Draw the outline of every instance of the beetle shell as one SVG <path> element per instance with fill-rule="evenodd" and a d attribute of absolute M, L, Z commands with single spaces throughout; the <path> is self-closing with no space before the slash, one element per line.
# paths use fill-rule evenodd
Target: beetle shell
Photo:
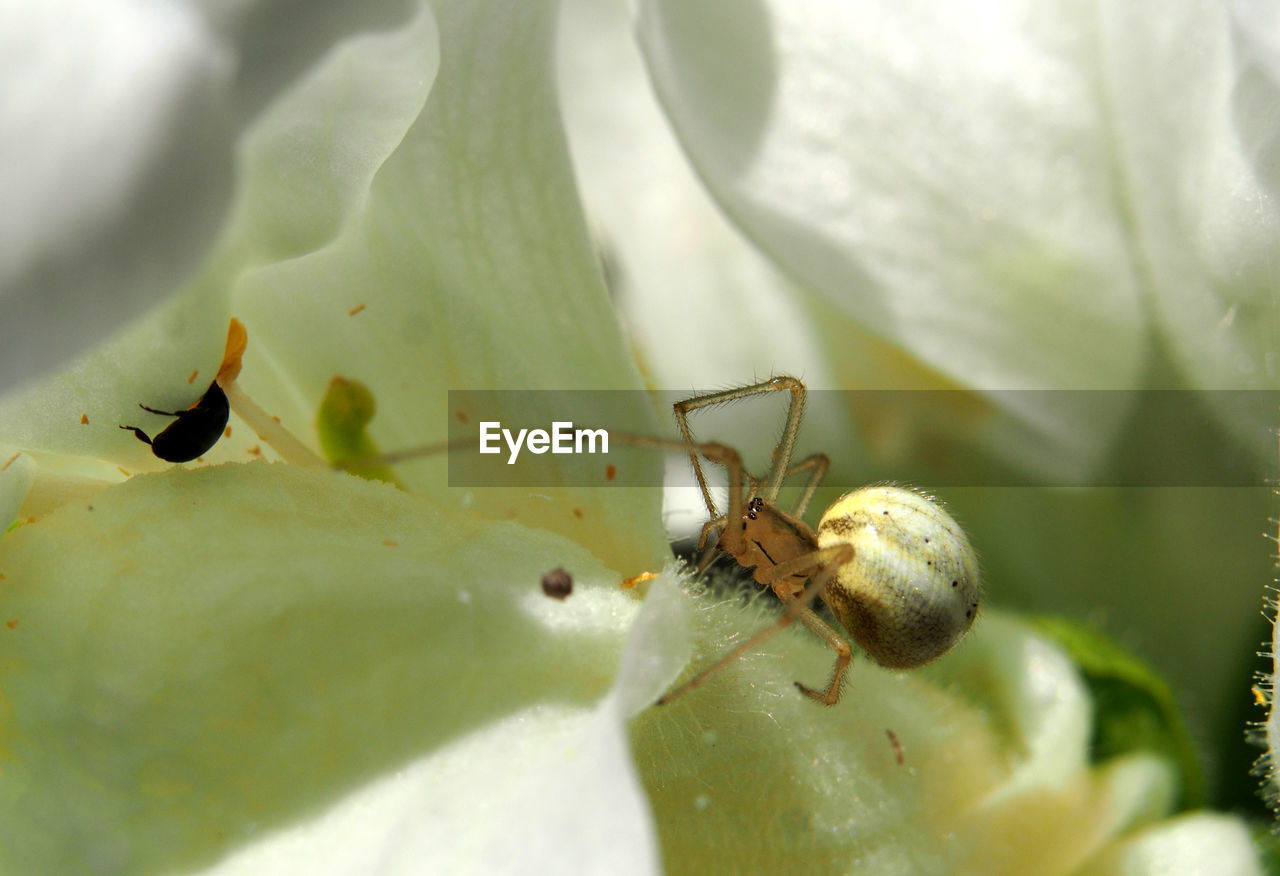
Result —
<path fill-rule="evenodd" d="M 905 669 L 924 665 L 951 649 L 974 623 L 980 599 L 977 558 L 962 529 L 937 503 L 919 493 L 893 486 L 866 487 L 846 494 L 829 508 L 819 523 L 817 534 L 820 547 L 850 544 L 856 553 L 828 584 L 823 597 L 850 634 L 869 656 L 885 667 Z"/>
<path fill-rule="evenodd" d="M 166 461 L 180 463 L 195 459 L 210 449 L 222 436 L 229 418 L 229 401 L 223 389 L 215 379 L 201 398 L 187 410 L 173 412 L 160 411 L 141 405 L 144 410 L 177 418 L 153 438 L 137 427 L 121 425 L 120 428 L 132 431 L 138 439 L 150 445 L 155 456 Z"/>

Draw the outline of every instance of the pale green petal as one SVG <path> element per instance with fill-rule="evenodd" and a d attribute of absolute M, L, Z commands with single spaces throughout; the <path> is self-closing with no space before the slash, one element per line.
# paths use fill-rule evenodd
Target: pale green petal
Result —
<path fill-rule="evenodd" d="M 1037 787 L 1061 785 L 1083 770 L 1087 763 L 1087 747 L 1092 727 L 1092 703 L 1071 662 L 1063 652 L 1045 640 L 1026 633 L 1015 634 L 1007 629 L 1004 636 L 982 636 L 969 648 L 986 650 L 985 659 L 995 669 L 1002 684 L 983 693 L 1007 711 L 1014 723 L 1010 729 L 1020 741 L 1021 761 L 991 803 L 1030 791 Z M 939 671 L 948 674 L 973 668 L 972 663 L 962 663 L 954 667 L 942 666 Z M 954 679 L 952 683 L 965 684 L 963 679 Z"/>
<path fill-rule="evenodd" d="M 1036 873 L 1045 876 L 1074 874 L 1086 862 L 1133 828 L 1153 823 L 1170 812 L 1172 780 L 1169 764 L 1155 757 L 1135 756 L 1108 763 L 1092 771 L 1079 771 L 1061 781 L 1032 788 L 1017 797 L 1003 799 L 969 813 L 962 832 L 974 840 L 970 857 L 973 873 Z"/>
<path fill-rule="evenodd" d="M 895 674 L 856 658 L 841 704 L 825 710 L 797 695 L 792 682 L 817 683 L 831 670 L 832 652 L 806 630 L 785 631 L 670 705 L 640 713 L 631 728 L 636 759 L 653 803 L 668 872 L 789 872 L 802 862 L 806 872 L 985 874 L 996 872 L 1066 873 L 1125 830 L 1163 816 L 1171 802 L 1170 766 L 1154 758 L 1138 756 L 1096 773 L 1087 764 L 1090 711 L 1089 699 L 1073 666 L 1061 653 L 999 613 L 986 613 L 961 646 L 925 671 Z M 759 613 L 708 595 L 699 599 L 698 626 L 702 649 L 692 666 L 707 663 L 733 641 L 768 622 Z"/>
<path fill-rule="evenodd" d="M 138 402 L 164 410 L 183 409 L 199 398 L 214 376 L 223 353 L 233 284 L 249 264 L 295 257 L 331 240 L 348 214 L 367 200 L 370 181 L 417 115 L 432 84 L 436 63 L 434 22 L 425 9 L 400 31 L 351 39 L 329 55 L 325 64 L 295 84 L 252 129 L 243 142 L 237 205 L 223 244 L 189 285 L 185 295 L 71 369 L 5 402 L 0 409 L 2 438 L 12 444 L 72 454 L 112 457 L 134 469 L 159 468 L 146 447 L 115 427 L 123 422 L 153 430 L 168 422 L 137 410 Z M 260 342 L 251 324 L 250 350 Z M 90 420 L 88 428 L 78 425 L 82 413 Z"/>
<path fill-rule="evenodd" d="M 441 44 L 440 70 L 430 96 L 395 151 L 379 169 L 362 208 L 345 223 L 336 239 L 307 256 L 252 272 L 238 286 L 237 305 L 251 331 L 260 333 L 270 362 L 286 369 L 307 402 L 298 413 L 310 413 L 334 369 L 382 377 L 385 385 L 372 384 L 383 412 L 375 426 L 405 445 L 437 436 L 446 419 L 445 390 L 450 387 L 615 388 L 635 385 L 635 373 L 618 336 L 573 191 L 569 165 L 549 80 L 554 17 L 549 3 L 439 3 L 437 13 Z M 306 302 L 308 321 L 297 320 L 298 303 Z"/>
<path fill-rule="evenodd" d="M 10 97 L 0 108 L 0 186 L 6 193 L 7 220 L 0 225 L 0 281 L 6 317 L 0 324 L 0 391 L 6 392 L 96 346 L 183 287 L 208 255 L 224 225 L 234 192 L 236 140 L 265 105 L 347 34 L 402 22 L 413 5 L 406 0 L 359 3 L 143 2 L 136 0 L 59 0 L 35 4 L 13 1 L 0 5 L 0 61 Z"/>
<path fill-rule="evenodd" d="M 205 872 L 213 876 L 303 872 L 317 876 L 375 872 L 383 876 L 431 873 L 615 873 L 621 876 L 658 873 L 657 851 L 646 803 L 634 776 L 621 725 L 598 712 L 535 706 L 501 720 L 353 794 L 321 817 L 269 838 Z"/>
<path fill-rule="evenodd" d="M 19 511 L 35 479 L 36 463 L 29 455 L 16 452 L 7 453 L 0 449 L 0 534 L 18 517 Z"/>
<path fill-rule="evenodd" d="M 305 436 L 330 378 L 339 374 L 369 385 L 379 408 L 368 432 L 387 451 L 441 440 L 454 411 L 448 407 L 448 389 L 640 389 L 639 377 L 604 288 L 597 257 L 577 202 L 553 86 L 555 4 L 540 2 L 439 2 L 434 8 L 441 54 L 435 82 L 391 155 L 379 166 L 362 203 L 347 215 L 336 236 L 313 251 L 252 270 L 236 284 L 236 310 L 249 328 L 251 339 L 242 381 L 253 395 Z M 411 489 L 437 491 L 443 499 L 480 513 L 508 517 L 570 535 L 620 567 L 637 573 L 666 554 L 657 513 L 625 494 L 587 489 L 445 491 L 442 458 L 404 465 L 397 473 Z M 555 417 L 554 400 L 530 395 L 500 413 L 504 422 L 546 427 Z M 614 427 L 652 434 L 654 416 L 637 394 Z M 293 134 L 288 124 L 254 144 L 258 149 L 281 151 L 274 143 Z M 660 460 L 654 454 L 635 463 L 653 466 L 655 484 Z"/>
<path fill-rule="evenodd" d="M 1171 803 L 1170 766 L 1139 755 L 1094 772 L 1086 762 L 1090 705 L 1074 668 L 1060 653 L 998 613 L 986 612 L 970 638 L 927 671 L 895 674 L 856 660 L 843 703 L 826 710 L 797 695 L 793 681 L 818 682 L 831 669 L 832 651 L 804 629 L 788 629 L 667 707 L 646 708 L 686 661 L 685 598 L 659 580 L 645 608 L 582 548 L 554 536 L 447 512 L 390 486 L 329 472 L 258 463 L 201 467 L 136 477 L 82 504 L 72 503 L 5 537 L 0 732 L 3 853 L 53 871 L 153 869 L 207 864 L 244 845 L 235 866 L 261 870 L 282 859 L 337 864 L 384 854 L 392 869 L 423 861 L 487 870 L 517 860 L 545 863 L 624 850 L 636 873 L 649 871 L 654 854 L 620 731 L 627 716 L 636 772 L 649 798 L 667 872 L 703 872 L 712 865 L 774 872 L 800 857 L 815 867 L 859 865 L 867 873 L 990 873 L 1000 861 L 1069 862 L 1096 853 L 1115 836 L 1160 817 Z M 696 599 L 697 668 L 769 618 L 708 593 Z M 543 595 L 539 575 L 557 565 L 572 571 L 575 591 L 563 602 Z"/>
<path fill-rule="evenodd" d="M 1002 616 L 986 614 L 963 647 L 923 673 L 941 688 L 958 692 L 960 700 L 981 704 L 1003 742 L 1007 761 L 992 788 L 979 795 L 980 801 L 954 817 L 960 822 L 959 835 L 967 838 L 965 860 L 975 873 L 1006 872 L 1067 873 L 1125 831 L 1157 820 L 1172 810 L 1175 787 L 1173 765 L 1153 755 L 1136 755 L 1093 768 L 1089 760 L 1094 706 L 1074 665 L 1060 649 Z"/>
<path fill-rule="evenodd" d="M 84 504 L 69 505 L 4 537 L 0 566 L 5 594 L 0 627 L 0 805 L 0 861 L 7 872 L 143 871 L 185 866 L 216 857 L 262 833 L 328 805 L 371 780 L 457 737 L 538 704 L 575 712 L 606 694 L 639 603 L 583 548 L 551 535 L 448 513 L 398 490 L 342 474 L 260 463 L 182 469 L 134 478 Z M 563 603 L 543 595 L 538 577 L 558 565 L 572 572 L 575 592 Z M 660 664 L 645 676 L 651 693 L 674 672 Z"/>
<path fill-rule="evenodd" d="M 380 874 L 530 872 L 602 872 L 632 874 L 659 873 L 656 840 L 647 801 L 634 773 L 623 722 L 629 713 L 650 706 L 683 665 L 688 653 L 687 608 L 670 577 L 656 583 L 628 636 L 615 689 L 593 710 L 535 705 L 499 720 L 357 791 L 322 815 L 250 846 L 208 871 L 219 876 L 289 871 L 316 874 L 366 872 L 375 867 Z M 560 605 L 548 600 L 546 617 L 568 615 Z"/>
<path fill-rule="evenodd" d="M 137 402 L 166 410 L 183 408 L 199 397 L 218 362 L 227 319 L 234 311 L 249 327 L 249 347 L 240 384 L 305 442 L 314 443 L 314 418 L 329 378 L 341 373 L 371 386 L 380 410 L 369 430 L 382 449 L 397 449 L 439 439 L 446 424 L 448 388 L 639 388 L 638 375 L 604 291 L 599 268 L 576 201 L 552 86 L 553 3 L 441 4 L 437 15 L 426 6 L 401 30 L 349 39 L 268 109 L 243 143 L 241 193 L 223 245 L 179 302 L 75 370 L 8 403 L 0 412 L 0 433 L 11 444 L 115 459 L 136 472 L 160 466 L 120 423 L 156 430 L 168 421 L 137 411 Z M 630 496 L 566 491 L 548 505 L 525 492 L 452 493 L 450 501 L 570 534 L 635 573 L 665 556 L 659 517 Z M 241 459 L 256 447 L 253 435 L 233 418 L 232 438 L 207 455 L 208 460 Z M 401 476 L 415 490 L 438 488 L 441 461 L 405 466 Z M 509 417 L 533 426 L 550 421 L 552 413 L 534 399 Z M 641 403 L 618 427 L 652 433 L 652 415 Z M 445 57 L 437 51 L 441 28 L 448 31 Z"/>

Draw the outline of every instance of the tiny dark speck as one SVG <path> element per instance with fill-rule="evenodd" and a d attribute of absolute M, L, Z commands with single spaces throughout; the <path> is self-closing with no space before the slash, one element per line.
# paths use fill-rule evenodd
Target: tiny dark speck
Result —
<path fill-rule="evenodd" d="M 563 600 L 572 593 L 573 583 L 572 576 L 561 567 L 557 567 L 542 576 L 541 583 L 544 594 L 552 598 Z"/>

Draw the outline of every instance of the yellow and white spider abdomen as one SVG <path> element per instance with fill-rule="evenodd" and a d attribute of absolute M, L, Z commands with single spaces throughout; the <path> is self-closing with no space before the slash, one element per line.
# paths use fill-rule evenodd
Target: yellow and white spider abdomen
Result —
<path fill-rule="evenodd" d="M 889 668 L 913 668 L 932 661 L 953 647 L 971 627 L 979 606 L 979 576 L 976 556 L 962 529 L 937 503 L 918 493 L 895 486 L 873 486 L 848 493 L 830 507 L 820 521 L 816 535 L 822 548 L 848 544 L 854 548 L 854 558 L 840 569 L 826 587 L 823 598 L 862 649 L 877 662 Z"/>

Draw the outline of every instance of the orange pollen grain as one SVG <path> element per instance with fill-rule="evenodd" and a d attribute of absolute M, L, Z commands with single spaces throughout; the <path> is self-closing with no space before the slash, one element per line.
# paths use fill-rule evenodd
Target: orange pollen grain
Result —
<path fill-rule="evenodd" d="M 366 304 L 361 303 L 347 312 L 349 316 L 354 316 L 366 309 Z"/>
<path fill-rule="evenodd" d="M 198 375 L 198 368 L 191 373 L 188 379 L 188 384 L 193 384 Z"/>
<path fill-rule="evenodd" d="M 5 626 L 10 630 L 15 629 L 18 625 L 19 621 L 16 619 L 10 619 L 5 622 Z"/>
<path fill-rule="evenodd" d="M 617 474 L 617 470 L 616 465 L 610 464 L 606 466 L 605 475 L 607 481 L 613 481 Z"/>
<path fill-rule="evenodd" d="M 229 438 L 232 433 L 231 426 L 229 425 L 224 428 L 224 437 Z"/>
<path fill-rule="evenodd" d="M 636 576 L 623 579 L 621 583 L 621 588 L 629 590 L 634 588 L 638 585 L 658 577 L 657 573 L 644 572 Z"/>
<path fill-rule="evenodd" d="M 83 425 L 89 425 L 89 419 L 86 413 L 81 415 L 80 422 Z"/>

